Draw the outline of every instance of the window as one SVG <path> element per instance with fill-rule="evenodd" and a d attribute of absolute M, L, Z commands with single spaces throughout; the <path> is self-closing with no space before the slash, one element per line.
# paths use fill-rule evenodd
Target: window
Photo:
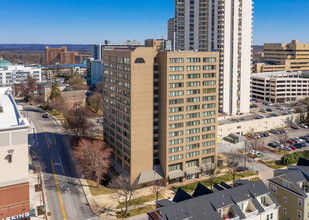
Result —
<path fill-rule="evenodd" d="M 169 137 L 172 137 L 179 136 L 183 135 L 183 131 L 177 131 L 175 132 L 169 132 Z"/>
<path fill-rule="evenodd" d="M 210 93 L 216 93 L 216 89 L 215 88 L 212 88 L 208 89 L 203 89 L 203 93 L 205 94 Z"/>
<path fill-rule="evenodd" d="M 269 213 L 271 214 L 267 214 L 267 220 L 269 220 L 273 219 L 273 213 Z"/>
<path fill-rule="evenodd" d="M 209 141 L 205 142 L 202 142 L 202 147 L 205 147 L 215 145 L 215 141 Z"/>
<path fill-rule="evenodd" d="M 169 61 L 171 63 L 184 63 L 184 59 L 182 58 L 170 58 Z"/>
<path fill-rule="evenodd" d="M 192 121 L 186 122 L 186 125 L 187 127 L 192 126 L 200 125 L 200 121 L 198 120 L 194 121 Z"/>
<path fill-rule="evenodd" d="M 261 199 L 261 204 L 265 204 L 266 200 L 266 196 L 262 196 Z"/>
<path fill-rule="evenodd" d="M 202 60 L 199 58 L 187 58 L 187 62 L 190 63 L 198 63 Z"/>
<path fill-rule="evenodd" d="M 196 94 L 200 94 L 200 89 L 196 89 L 194 90 L 187 90 L 186 93 L 188 95 Z"/>
<path fill-rule="evenodd" d="M 202 150 L 202 154 L 209 154 L 215 152 L 215 148 L 212 148 L 208 149 Z"/>
<path fill-rule="evenodd" d="M 200 74 L 187 74 L 187 79 L 195 79 L 200 78 Z"/>
<path fill-rule="evenodd" d="M 184 108 L 182 107 L 175 107 L 173 108 L 169 108 L 169 113 L 180 112 L 184 110 Z"/>
<path fill-rule="evenodd" d="M 215 70 L 216 68 L 216 66 L 214 65 L 205 65 L 204 67 L 203 65 L 203 70 Z"/>
<path fill-rule="evenodd" d="M 182 66 L 171 66 L 170 68 L 169 66 L 169 71 L 172 72 L 184 71 L 184 67 Z"/>
<path fill-rule="evenodd" d="M 216 77 L 216 73 L 204 73 L 203 76 L 203 78 L 215 78 Z"/>
<path fill-rule="evenodd" d="M 205 132 L 215 130 L 215 126 L 207 126 L 209 127 L 204 127 L 202 128 L 202 132 Z"/>
<path fill-rule="evenodd" d="M 179 74 L 175 75 L 169 75 L 169 79 L 172 80 L 177 80 L 184 79 L 184 75 L 182 74 Z"/>
<path fill-rule="evenodd" d="M 181 139 L 169 140 L 169 141 L 168 145 L 172 145 L 179 144 L 183 143 L 183 138 L 179 138 Z"/>
<path fill-rule="evenodd" d="M 200 117 L 200 113 L 190 113 L 192 114 L 188 114 L 187 113 L 186 118 L 190 119 L 188 118 L 196 118 Z"/>
<path fill-rule="evenodd" d="M 169 153 L 173 153 L 182 151 L 183 149 L 183 148 L 181 145 L 180 147 L 170 148 L 169 149 Z"/>
<path fill-rule="evenodd" d="M 189 71 L 197 71 L 201 70 L 201 67 L 199 66 L 187 66 L 186 70 Z"/>
<path fill-rule="evenodd" d="M 200 105 L 192 105 L 190 106 L 186 106 L 186 109 L 187 111 L 198 110 L 200 109 Z"/>
<path fill-rule="evenodd" d="M 288 181 L 283 179 L 283 186 L 287 188 L 290 188 L 290 182 Z"/>
<path fill-rule="evenodd" d="M 170 105 L 175 104 L 179 104 L 184 103 L 184 99 L 171 99 L 173 100 L 169 100 L 169 103 Z"/>
<path fill-rule="evenodd" d="M 297 213 L 297 217 L 300 219 L 302 219 L 302 212 L 298 210 Z"/>
<path fill-rule="evenodd" d="M 277 194 L 277 187 L 273 185 L 270 185 L 270 191 L 275 194 Z"/>
<path fill-rule="evenodd" d="M 169 171 L 182 170 L 182 163 L 177 164 L 171 165 L 170 165 L 168 169 Z"/>
<path fill-rule="evenodd" d="M 215 137 L 215 133 L 210 133 L 212 134 L 208 134 L 202 135 L 202 139 L 207 139 L 214 138 Z"/>
<path fill-rule="evenodd" d="M 203 62 L 216 62 L 216 58 L 214 57 L 210 58 L 203 58 Z"/>
<path fill-rule="evenodd" d="M 210 118 L 212 119 L 206 119 L 202 120 L 202 124 L 206 124 L 215 123 L 215 118 Z"/>
<path fill-rule="evenodd" d="M 169 128 L 172 129 L 176 128 L 180 128 L 184 126 L 184 123 L 177 123 L 173 124 L 169 124 Z"/>
<path fill-rule="evenodd" d="M 287 214 L 285 213 L 287 213 L 287 209 L 285 208 L 283 208 L 283 213 Z"/>
<path fill-rule="evenodd" d="M 195 97 L 191 98 L 187 98 L 187 103 L 194 102 L 200 102 L 200 97 Z"/>
<path fill-rule="evenodd" d="M 196 141 L 200 140 L 200 136 L 191 136 L 193 137 L 188 137 L 186 138 L 186 142 L 189 142 Z"/>
<path fill-rule="evenodd" d="M 169 156 L 169 159 L 167 160 L 171 161 L 178 160 L 183 158 L 183 155 L 182 154 L 178 154 L 180 155 Z"/>
<path fill-rule="evenodd" d="M 207 86 L 216 85 L 216 81 L 214 80 L 210 81 L 203 81 L 203 86 Z"/>
<path fill-rule="evenodd" d="M 204 109 L 213 108 L 217 107 L 215 105 L 215 103 L 210 103 L 212 104 L 203 104 L 202 107 Z"/>
<path fill-rule="evenodd" d="M 169 86 L 169 88 L 177 88 L 182 87 L 185 85 L 182 83 L 170 83 Z"/>
<path fill-rule="evenodd" d="M 173 116 L 169 116 L 169 121 L 179 120 L 184 119 L 184 115 L 177 115 Z"/>
<path fill-rule="evenodd" d="M 169 91 L 169 96 L 180 96 L 184 95 L 184 91 L 171 91 L 170 93 Z"/>
<path fill-rule="evenodd" d="M 244 209 L 244 205 L 245 204 L 242 203 L 238 204 L 238 205 L 242 212 Z"/>
<path fill-rule="evenodd" d="M 190 161 L 186 162 L 186 167 L 188 168 L 189 167 L 198 166 L 198 160 L 192 160 L 194 161 Z"/>
<path fill-rule="evenodd" d="M 206 111 L 208 112 L 203 112 L 202 115 L 205 116 L 213 116 L 217 113 L 214 111 Z"/>
<path fill-rule="evenodd" d="M 298 206 L 302 207 L 302 199 L 298 198 Z"/>
<path fill-rule="evenodd" d="M 187 84 L 187 87 L 193 87 L 200 86 L 200 82 L 198 81 L 196 82 L 187 82 L 186 86 Z"/>
<path fill-rule="evenodd" d="M 283 202 L 286 203 L 287 203 L 287 197 L 283 197 Z"/>
<path fill-rule="evenodd" d="M 203 101 L 212 101 L 216 99 L 216 96 L 204 96 L 203 99 Z"/>
<path fill-rule="evenodd" d="M 194 144 L 186 145 L 186 150 L 189 150 L 199 148 L 199 144 L 198 143 Z"/>
<path fill-rule="evenodd" d="M 199 155 L 199 151 L 193 151 L 195 152 L 186 153 L 186 158 L 197 156 Z"/>
<path fill-rule="evenodd" d="M 192 134 L 199 133 L 200 132 L 200 128 L 196 128 L 192 129 L 188 129 L 186 130 L 186 134 Z"/>

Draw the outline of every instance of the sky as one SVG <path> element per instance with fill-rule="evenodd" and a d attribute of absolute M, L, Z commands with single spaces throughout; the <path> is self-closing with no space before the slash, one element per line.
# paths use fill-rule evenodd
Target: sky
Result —
<path fill-rule="evenodd" d="M 46 44 L 87 44 L 102 43 L 107 39 L 116 44 L 128 40 L 137 40 L 142 42 L 146 39 L 151 38 L 166 38 L 167 32 L 167 20 L 174 16 L 174 0 L 0 0 L 0 44 L 19 44 L 23 43 Z M 277 42 L 289 42 L 293 39 L 297 39 L 302 43 L 309 43 L 309 19 L 308 15 L 309 11 L 309 0 L 255 0 L 254 5 L 253 40 L 253 44 L 260 45 L 264 43 Z"/>

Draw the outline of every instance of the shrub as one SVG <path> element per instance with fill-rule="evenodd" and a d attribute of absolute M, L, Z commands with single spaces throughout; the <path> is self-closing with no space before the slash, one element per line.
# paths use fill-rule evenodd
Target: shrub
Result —
<path fill-rule="evenodd" d="M 287 165 L 287 166 L 297 163 L 299 158 L 302 157 L 306 159 L 309 159 L 309 151 L 304 151 L 302 152 L 295 152 L 291 154 L 287 154 L 285 157 L 285 161 L 284 162 L 284 158 L 282 155 L 281 162 L 281 163 Z"/>

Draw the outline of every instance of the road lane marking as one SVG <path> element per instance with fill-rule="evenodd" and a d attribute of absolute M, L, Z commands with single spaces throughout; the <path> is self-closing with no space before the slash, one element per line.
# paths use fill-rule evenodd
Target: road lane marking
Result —
<path fill-rule="evenodd" d="M 64 176 L 65 174 L 63 166 L 62 161 L 59 154 L 58 155 L 58 156 L 60 163 L 63 173 Z"/>
<path fill-rule="evenodd" d="M 75 215 L 77 215 L 76 209 L 73 207 Z"/>
<path fill-rule="evenodd" d="M 52 135 L 53 135 L 54 143 L 56 146 L 56 141 L 54 133 L 52 128 L 48 120 L 46 120 L 51 130 Z M 36 112 L 35 114 L 39 116 Z"/>
<path fill-rule="evenodd" d="M 63 217 L 64 220 L 66 219 L 65 213 L 62 201 L 59 188 L 57 179 L 54 166 L 52 158 L 50 158 L 53 171 L 55 181 L 58 194 L 58 196 L 60 203 L 61 208 Z"/>
<path fill-rule="evenodd" d="M 47 147 L 50 148 L 50 144 L 49 146 L 47 135 L 46 132 L 45 127 L 41 121 L 41 120 L 31 113 L 28 112 L 28 114 L 30 114 L 32 116 L 42 125 L 46 140 Z"/>

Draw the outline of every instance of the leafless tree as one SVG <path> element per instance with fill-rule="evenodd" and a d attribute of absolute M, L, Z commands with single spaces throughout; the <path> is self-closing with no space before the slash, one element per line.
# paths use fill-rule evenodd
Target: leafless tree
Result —
<path fill-rule="evenodd" d="M 78 161 L 84 174 L 86 177 L 96 181 L 97 187 L 99 187 L 99 183 L 103 180 L 104 180 L 104 175 L 106 175 L 110 166 L 110 164 L 111 148 L 106 147 L 105 143 L 103 141 L 97 140 L 92 141 L 84 139 L 82 139 L 79 143 L 79 144 L 74 150 L 74 154 Z"/>
<path fill-rule="evenodd" d="M 230 174 L 232 174 L 233 180 L 235 180 L 238 168 L 240 167 L 241 162 L 243 158 L 242 154 L 239 154 L 241 153 L 231 151 L 231 152 L 225 154 L 226 158 L 226 161 L 229 175 Z"/>
<path fill-rule="evenodd" d="M 285 164 L 286 149 L 287 141 L 287 134 L 283 132 L 281 133 L 280 131 L 280 133 L 275 135 L 274 138 L 274 140 L 278 142 L 279 146 L 279 151 L 281 151 L 281 147 L 283 146 L 284 155 L 283 156 L 283 160 Z"/>
<path fill-rule="evenodd" d="M 46 167 L 46 165 L 42 159 L 42 158 L 39 153 L 39 151 L 32 151 L 31 154 L 32 162 L 34 170 L 35 171 L 40 173 L 44 171 L 45 171 Z M 41 185 L 42 183 L 40 176 L 38 176 L 38 178 Z"/>
<path fill-rule="evenodd" d="M 277 101 L 277 103 L 281 104 L 285 102 L 285 98 L 278 98 Z"/>
<path fill-rule="evenodd" d="M 101 94 L 102 96 L 103 94 L 104 85 L 103 81 L 99 81 L 101 82 L 97 83 L 95 87 L 97 88 L 95 89 L 97 93 Z"/>
<path fill-rule="evenodd" d="M 218 169 L 215 164 L 211 162 L 210 164 L 209 162 L 206 166 L 206 172 L 209 177 L 208 179 L 210 182 L 210 186 L 212 190 L 213 188 L 213 186 L 215 182 L 215 180 L 220 172 L 219 173 Z"/>
<path fill-rule="evenodd" d="M 73 135 L 78 138 L 86 136 L 88 129 L 89 112 L 86 108 L 82 106 L 77 103 L 75 103 L 71 108 L 64 111 L 64 119 L 65 117 L 64 123 L 64 127 L 67 131 Z"/>
<path fill-rule="evenodd" d="M 166 188 L 164 182 L 164 180 L 155 180 L 152 186 L 151 185 L 151 189 L 154 195 L 155 193 L 156 197 L 156 201 L 158 200 L 160 193 L 163 193 L 164 192 Z"/>
<path fill-rule="evenodd" d="M 102 111 L 103 105 L 103 101 L 102 96 L 98 93 L 94 93 L 94 94 L 90 96 L 87 100 L 88 104 L 95 112 L 96 113 L 101 109 Z"/>
<path fill-rule="evenodd" d="M 24 98 L 24 100 L 28 102 L 34 94 L 35 89 L 36 85 L 36 80 L 28 74 L 27 79 L 25 81 L 21 82 L 20 86 L 21 88 L 21 93 Z"/>
<path fill-rule="evenodd" d="M 132 183 L 131 183 L 129 175 L 122 174 L 118 176 L 113 178 L 110 182 L 109 185 L 110 188 L 113 188 L 117 190 L 117 194 L 119 199 L 120 200 L 124 198 L 125 206 L 125 213 L 127 216 L 128 212 L 128 205 L 137 189 L 139 189 L 139 187 L 137 183 L 136 182 Z"/>
<path fill-rule="evenodd" d="M 64 101 L 64 99 L 60 96 L 59 96 L 55 98 L 48 103 L 48 106 L 50 109 L 58 111 L 59 115 L 61 111 L 65 110 Z"/>
<path fill-rule="evenodd" d="M 264 147 L 264 142 L 260 139 L 254 138 L 256 139 L 253 139 L 249 141 L 248 142 L 248 150 L 252 150 L 254 155 L 255 157 L 257 152 L 258 151 L 263 152 L 264 150 L 263 145 Z"/>

